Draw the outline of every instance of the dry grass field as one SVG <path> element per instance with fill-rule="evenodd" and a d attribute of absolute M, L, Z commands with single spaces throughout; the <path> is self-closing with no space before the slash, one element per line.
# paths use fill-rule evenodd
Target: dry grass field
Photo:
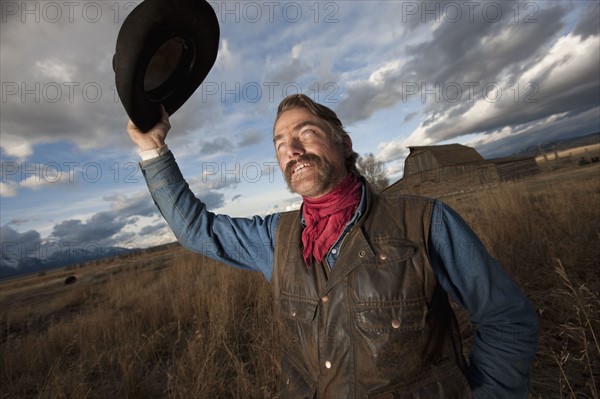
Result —
<path fill-rule="evenodd" d="M 279 339 L 274 333 L 269 287 L 260 274 L 244 272 L 223 266 L 174 245 L 140 254 L 87 264 L 77 268 L 0 282 L 0 391 L 3 398 L 277 398 L 277 358 Z M 492 253 L 515 278 L 537 309 L 541 325 L 539 346 L 532 373 L 531 398 L 598 398 L 600 378 L 600 164 L 580 166 L 573 162 L 557 169 L 549 168 L 527 180 L 461 188 L 448 192 L 430 192 L 458 210 L 480 236 Z M 465 317 L 461 314 L 467 345 L 471 329 Z M 77 282 L 65 286 L 65 277 L 75 274 Z"/>

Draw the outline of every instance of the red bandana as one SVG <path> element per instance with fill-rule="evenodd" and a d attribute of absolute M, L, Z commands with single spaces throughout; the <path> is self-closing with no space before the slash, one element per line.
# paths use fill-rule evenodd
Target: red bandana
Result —
<path fill-rule="evenodd" d="M 322 197 L 315 199 L 304 197 L 303 213 L 306 225 L 302 233 L 303 255 L 307 268 L 311 263 L 311 257 L 321 262 L 331 247 L 337 240 L 359 204 L 362 192 L 360 181 L 350 172 L 347 177 L 330 192 Z"/>

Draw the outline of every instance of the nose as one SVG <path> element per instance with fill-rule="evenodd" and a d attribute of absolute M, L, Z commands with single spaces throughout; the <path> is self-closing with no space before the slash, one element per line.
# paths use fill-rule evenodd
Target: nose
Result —
<path fill-rule="evenodd" d="M 286 155 L 290 158 L 288 159 L 293 159 L 305 153 L 305 150 L 302 144 L 298 139 L 292 139 L 288 144 L 286 150 Z"/>

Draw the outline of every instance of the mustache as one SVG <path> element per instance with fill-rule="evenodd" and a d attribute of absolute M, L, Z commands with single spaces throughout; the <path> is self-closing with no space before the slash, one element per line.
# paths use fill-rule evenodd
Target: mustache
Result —
<path fill-rule="evenodd" d="M 290 179 L 296 166 L 300 163 L 309 163 L 318 166 L 322 164 L 322 160 L 319 156 L 312 154 L 306 154 L 301 156 L 294 160 L 290 161 L 286 164 L 284 174 L 285 172 L 286 179 Z"/>

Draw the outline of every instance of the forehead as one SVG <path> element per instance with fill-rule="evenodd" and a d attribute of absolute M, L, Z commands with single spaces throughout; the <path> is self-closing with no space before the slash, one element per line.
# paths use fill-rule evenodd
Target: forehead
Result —
<path fill-rule="evenodd" d="M 326 131 L 330 130 L 324 120 L 312 114 L 311 112 L 304 108 L 294 108 L 285 111 L 280 115 L 275 124 L 273 131 L 273 136 L 279 136 L 291 133 L 295 130 L 298 130 L 304 126 L 309 125 L 314 125 Z"/>

